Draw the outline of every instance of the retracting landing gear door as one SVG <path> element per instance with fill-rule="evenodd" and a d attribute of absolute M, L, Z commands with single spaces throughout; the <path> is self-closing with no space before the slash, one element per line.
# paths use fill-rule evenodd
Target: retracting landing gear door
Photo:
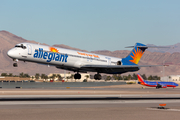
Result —
<path fill-rule="evenodd" d="M 31 55 L 32 53 L 32 48 L 30 44 L 27 44 L 28 48 L 28 55 Z"/>

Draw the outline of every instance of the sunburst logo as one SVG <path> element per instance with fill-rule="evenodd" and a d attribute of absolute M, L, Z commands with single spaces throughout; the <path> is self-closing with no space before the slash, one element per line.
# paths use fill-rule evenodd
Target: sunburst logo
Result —
<path fill-rule="evenodd" d="M 129 56 L 131 56 L 133 60 L 129 60 L 129 61 L 134 63 L 137 64 L 138 64 L 139 61 L 143 54 L 143 51 L 137 48 L 137 51 L 135 48 L 133 52 L 132 50 L 132 54 L 134 54 Z"/>
<path fill-rule="evenodd" d="M 53 52 L 59 53 L 59 50 L 55 49 L 57 48 L 51 47 L 50 46 L 50 51 Z"/>

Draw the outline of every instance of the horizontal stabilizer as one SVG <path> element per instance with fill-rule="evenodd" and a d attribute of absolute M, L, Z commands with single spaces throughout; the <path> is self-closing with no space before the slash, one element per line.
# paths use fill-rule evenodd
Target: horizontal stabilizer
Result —
<path fill-rule="evenodd" d="M 141 48 L 171 48 L 169 47 L 157 46 L 137 46 L 136 47 Z M 127 47 L 124 48 L 133 48 L 136 46 L 127 46 Z"/>

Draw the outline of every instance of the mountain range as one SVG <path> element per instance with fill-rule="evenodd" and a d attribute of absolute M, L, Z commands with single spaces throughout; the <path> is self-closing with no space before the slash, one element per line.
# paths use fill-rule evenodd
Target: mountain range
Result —
<path fill-rule="evenodd" d="M 165 48 L 149 48 L 148 51 L 152 52 L 156 52 L 167 53 L 165 52 L 171 53 L 180 52 L 180 43 L 177 43 L 177 44 L 165 46 L 157 46 L 160 47 L 167 47 Z M 150 44 L 146 44 L 150 46 L 154 46 L 156 45 Z"/>
<path fill-rule="evenodd" d="M 13 67 L 13 63 L 12 59 L 7 56 L 7 51 L 12 48 L 17 44 L 23 42 L 37 43 L 39 42 L 27 40 L 21 37 L 15 35 L 7 31 L 0 31 L 0 62 L 0 73 L 12 73 L 15 75 L 17 75 L 22 72 L 24 73 L 28 73 L 30 75 L 35 75 L 35 73 L 41 73 L 39 74 L 46 73 L 44 74 L 55 73 L 64 73 L 64 70 L 58 69 L 53 66 L 48 67 L 47 65 L 43 65 L 35 63 L 19 61 L 18 63 L 18 67 L 16 68 Z M 178 43 L 174 45 L 169 45 L 170 48 L 158 48 L 150 49 L 144 53 L 144 54 L 141 59 L 139 64 L 142 65 L 149 65 L 168 64 L 169 66 L 164 68 L 164 75 L 179 75 L 180 73 L 180 43 Z M 93 53 L 99 54 L 116 57 L 122 58 L 127 56 L 130 52 L 131 51 L 125 50 L 118 50 L 114 51 L 102 50 L 97 50 L 95 51 L 90 51 Z M 133 73 L 137 73 L 149 75 L 155 75 L 162 76 L 163 74 L 163 67 L 144 67 L 139 70 L 139 71 Z M 55 44 L 54 47 L 58 47 L 76 50 L 85 52 L 89 52 L 88 51 L 79 49 L 80 48 L 74 48 L 66 45 L 60 44 Z M 125 73 L 125 75 L 130 74 L 134 74 L 129 72 L 130 73 Z M 153 46 L 155 45 L 150 45 Z"/>

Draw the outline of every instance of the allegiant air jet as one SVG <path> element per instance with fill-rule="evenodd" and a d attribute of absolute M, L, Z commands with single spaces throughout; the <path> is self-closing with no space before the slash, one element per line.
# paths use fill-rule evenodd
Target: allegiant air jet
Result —
<path fill-rule="evenodd" d="M 174 82 L 167 82 L 163 81 L 159 82 L 156 82 L 152 81 L 154 82 L 144 80 L 140 75 L 141 74 L 137 74 L 138 79 L 139 83 L 139 84 L 150 87 L 156 87 L 156 89 L 161 88 L 173 87 L 173 88 L 177 86 L 178 86 L 178 84 Z"/>
<path fill-rule="evenodd" d="M 44 64 L 51 65 L 55 66 L 57 68 L 77 72 L 74 76 L 75 79 L 80 79 L 81 77 L 82 76 L 78 73 L 81 72 L 88 72 L 86 71 L 92 72 L 96 72 L 98 73 L 94 75 L 94 79 L 98 80 L 102 79 L 100 73 L 115 74 L 119 74 L 127 72 L 132 72 L 137 71 L 142 67 L 150 67 L 154 65 L 138 65 L 138 63 L 145 50 L 149 47 L 145 45 L 140 43 L 136 43 L 135 46 L 130 47 L 134 47 L 130 54 L 125 58 L 119 58 L 102 55 L 100 55 L 93 53 L 84 52 L 73 50 L 61 48 L 47 46 L 43 45 L 28 43 L 21 43 L 16 45 L 14 45 L 16 46 L 7 52 L 8 56 L 14 60 L 16 62 L 12 65 L 17 68 L 17 62 L 18 60 L 22 61 L 26 61 Z"/>

